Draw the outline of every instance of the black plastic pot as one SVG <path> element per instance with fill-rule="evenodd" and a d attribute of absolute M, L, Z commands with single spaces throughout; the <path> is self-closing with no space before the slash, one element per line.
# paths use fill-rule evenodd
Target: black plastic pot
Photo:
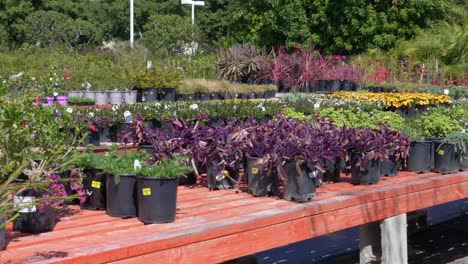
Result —
<path fill-rule="evenodd" d="M 116 185 L 115 180 L 115 176 L 111 174 L 107 174 L 106 180 L 106 213 L 110 216 L 115 217 L 126 218 L 137 217 L 136 196 L 136 175 L 120 175 L 120 180 Z"/>
<path fill-rule="evenodd" d="M 403 107 L 397 108 L 398 112 L 402 117 L 407 118 L 411 118 L 415 117 L 416 113 L 415 108 L 414 106 L 409 107 L 405 106 L 401 106 Z"/>
<path fill-rule="evenodd" d="M 275 98 L 276 96 L 276 92 L 278 91 L 272 90 L 268 91 L 266 91 L 265 94 L 265 98 L 267 99 L 271 98 Z"/>
<path fill-rule="evenodd" d="M 434 168 L 436 172 L 444 174 L 453 173 L 457 173 L 460 168 L 460 155 L 456 152 L 453 144 L 447 143 L 435 143 L 434 150 L 435 148 L 434 164 Z"/>
<path fill-rule="evenodd" d="M 161 126 L 161 122 L 159 120 L 155 119 L 150 119 L 146 121 L 147 125 L 150 129 L 154 129 L 162 127 Z"/>
<path fill-rule="evenodd" d="M 275 84 L 277 88 L 277 91 L 281 93 L 285 92 L 286 91 L 286 87 L 285 82 L 280 80 L 281 81 L 276 81 Z"/>
<path fill-rule="evenodd" d="M 84 140 L 83 145 L 86 146 L 90 144 L 94 146 L 100 146 L 100 135 L 98 131 L 93 131 L 89 130 L 88 133 L 87 138 Z"/>
<path fill-rule="evenodd" d="M 256 99 L 261 99 L 265 98 L 265 92 L 256 92 L 255 91 L 254 96 Z"/>
<path fill-rule="evenodd" d="M 142 102 L 143 98 L 143 89 L 133 89 L 137 91 L 137 95 L 136 100 L 138 102 Z"/>
<path fill-rule="evenodd" d="M 99 134 L 99 141 L 100 143 L 105 142 L 111 142 L 110 134 L 110 130 L 108 126 L 104 126 L 106 127 L 100 127 L 98 128 Z"/>
<path fill-rule="evenodd" d="M 145 145 L 141 144 L 143 145 L 139 145 L 139 149 L 140 151 L 144 151 L 151 155 L 152 157 L 154 154 L 155 150 L 153 145 Z"/>
<path fill-rule="evenodd" d="M 353 84 L 351 80 L 344 80 L 342 81 L 342 85 L 341 87 L 343 91 L 352 91 L 353 89 Z"/>
<path fill-rule="evenodd" d="M 0 251 L 4 250 L 6 247 L 6 243 L 5 236 L 6 238 L 6 233 L 4 225 L 5 224 L 5 220 L 6 219 L 2 218 L 0 220 Z M 2 226 L 4 227 L 1 227 Z"/>
<path fill-rule="evenodd" d="M 461 155 L 460 169 L 466 171 L 468 170 L 468 153 L 463 153 L 465 154 Z"/>
<path fill-rule="evenodd" d="M 138 219 L 145 224 L 167 223 L 175 221 L 178 182 L 178 178 L 168 179 L 164 179 L 148 177 L 143 177 L 137 176 L 137 189 Z"/>
<path fill-rule="evenodd" d="M 216 93 L 211 93 L 210 95 L 210 99 L 213 100 L 219 100 L 221 99 L 221 95 L 219 93 L 215 92 Z"/>
<path fill-rule="evenodd" d="M 339 182 L 340 180 L 341 166 L 341 158 L 336 158 L 334 163 L 327 160 L 324 161 L 324 167 L 325 171 L 323 174 L 323 180 L 326 181 Z"/>
<path fill-rule="evenodd" d="M 166 101 L 175 101 L 176 99 L 176 88 L 163 88 L 159 90 L 160 94 L 160 99 Z"/>
<path fill-rule="evenodd" d="M 56 222 L 54 210 L 49 206 L 41 209 L 37 204 L 35 207 L 36 210 L 25 210 L 29 212 L 20 212 L 19 217 L 14 220 L 13 225 L 13 229 L 19 231 L 23 233 L 29 233 L 36 234 L 51 231 L 53 230 Z M 38 198 L 42 197 L 43 192 L 39 190 L 34 190 L 30 189 L 24 191 L 17 196 L 24 197 L 31 197 Z M 35 209 L 33 207 L 28 209 Z"/>
<path fill-rule="evenodd" d="M 207 125 L 215 127 L 223 126 L 225 125 L 225 121 L 224 118 L 220 117 L 221 116 L 217 116 L 215 117 L 211 117 L 209 121 L 207 121 Z"/>
<path fill-rule="evenodd" d="M 113 126 L 109 127 L 109 136 L 112 142 L 119 142 L 119 138 L 120 136 L 130 132 L 133 130 L 128 126 L 131 124 L 127 123 L 119 122 Z"/>
<path fill-rule="evenodd" d="M 211 99 L 211 97 L 210 93 L 199 93 L 197 96 L 199 100 L 203 101 L 207 101 Z"/>
<path fill-rule="evenodd" d="M 312 93 L 314 89 L 314 87 L 312 87 L 311 82 L 307 81 L 303 82 L 302 82 L 300 86 L 300 91 L 304 93 Z"/>
<path fill-rule="evenodd" d="M 235 97 L 235 95 L 233 93 L 229 92 L 225 92 L 223 98 L 224 100 L 228 100 L 236 98 Z"/>
<path fill-rule="evenodd" d="M 398 159 L 397 161 L 395 157 L 390 157 L 389 159 L 385 159 L 381 161 L 380 166 L 380 176 L 396 176 L 398 172 L 398 170 L 400 166 L 400 162 Z"/>
<path fill-rule="evenodd" d="M 194 94 L 176 94 L 177 101 L 190 101 L 194 100 Z"/>
<path fill-rule="evenodd" d="M 187 176 L 188 177 L 183 177 L 179 178 L 179 185 L 192 185 L 197 183 L 197 178 L 195 172 L 191 171 Z"/>
<path fill-rule="evenodd" d="M 82 208 L 92 210 L 106 210 L 106 177 L 101 170 L 93 169 L 85 169 L 85 176 L 83 180 L 83 186 L 86 192 L 87 196 Z"/>
<path fill-rule="evenodd" d="M 207 167 L 207 174 L 208 188 L 211 190 L 218 190 L 233 189 L 235 185 L 235 182 L 231 179 L 233 175 L 231 173 L 228 178 L 224 176 L 222 171 L 220 170 L 218 164 L 220 163 L 217 161 L 209 161 Z"/>
<path fill-rule="evenodd" d="M 434 169 L 435 167 L 435 154 L 436 156 L 435 150 L 436 146 L 437 146 L 444 142 L 445 138 L 441 137 L 425 137 L 425 141 L 427 141 L 432 142 L 431 159 L 431 169 Z"/>
<path fill-rule="evenodd" d="M 156 101 L 158 96 L 158 90 L 155 88 L 145 88 L 147 89 L 143 89 L 144 99 L 145 102 L 149 102 Z"/>
<path fill-rule="evenodd" d="M 433 157 L 433 143 L 429 141 L 423 141 L 419 142 L 410 142 L 410 149 L 407 160 L 407 170 L 409 171 L 421 173 L 424 172 L 428 172 L 431 170 Z"/>
<path fill-rule="evenodd" d="M 341 81 L 339 80 L 332 80 L 330 81 L 329 82 L 329 91 L 332 92 L 336 92 L 340 89 L 341 85 Z"/>
<path fill-rule="evenodd" d="M 328 82 L 330 81 L 326 80 L 319 80 L 317 86 L 317 91 L 322 91 L 320 92 L 327 91 L 328 91 L 328 85 L 329 87 Z"/>
<path fill-rule="evenodd" d="M 380 175 L 380 160 L 376 159 L 369 160 L 365 166 L 365 170 L 362 172 L 360 166 L 356 166 L 356 164 L 360 154 L 353 153 L 351 159 L 351 183 L 357 185 L 361 185 L 374 184 L 378 183 Z"/>
<path fill-rule="evenodd" d="M 267 165 L 262 158 L 247 157 L 247 168 L 246 170 L 247 174 L 248 188 L 248 192 L 255 196 L 266 196 L 272 194 L 276 191 L 277 185 L 277 176 L 274 172 L 267 173 L 265 170 L 267 169 Z"/>
<path fill-rule="evenodd" d="M 296 161 L 289 161 L 284 164 L 284 169 L 287 175 L 287 181 L 283 185 L 283 198 L 286 200 L 300 202 L 306 202 L 311 200 L 315 197 L 316 193 L 316 179 L 314 176 L 314 170 L 310 168 L 304 163 L 299 166 L 301 171 L 300 174 L 297 170 Z"/>
<path fill-rule="evenodd" d="M 427 105 L 418 105 L 417 104 L 416 109 L 418 113 L 423 113 L 427 111 L 429 106 Z"/>

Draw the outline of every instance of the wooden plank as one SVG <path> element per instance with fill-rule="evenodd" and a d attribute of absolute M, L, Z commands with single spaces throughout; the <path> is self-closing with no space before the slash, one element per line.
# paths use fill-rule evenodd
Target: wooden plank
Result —
<path fill-rule="evenodd" d="M 462 191 L 464 196 L 468 195 L 468 183 L 463 189 L 456 185 L 443 186 L 432 190 L 426 190 L 370 203 L 366 203 L 337 211 L 333 211 L 296 220 L 253 230 L 246 231 L 231 235 L 172 248 L 128 259 L 111 262 L 120 264 L 135 263 L 149 263 L 157 259 L 164 259 L 174 263 L 217 263 L 249 254 L 293 243 L 299 241 L 342 230 L 348 227 L 361 225 L 370 221 L 381 220 L 398 214 L 452 201 L 463 198 Z M 435 195 L 435 193 L 445 194 L 447 195 Z"/>
<path fill-rule="evenodd" d="M 101 258 L 112 257 L 106 261 L 149 253 L 170 248 L 174 248 L 202 241 L 243 232 L 247 230 L 262 228 L 280 223 L 285 223 L 306 217 L 347 208 L 397 196 L 402 194 L 432 189 L 447 185 L 456 184 L 465 186 L 468 179 L 468 173 L 461 173 L 457 175 L 435 175 L 431 177 L 415 178 L 407 179 L 408 184 L 401 186 L 389 184 L 384 186 L 347 186 L 346 191 L 342 191 L 342 195 L 331 198 L 327 195 L 319 195 L 316 201 L 305 204 L 298 204 L 286 202 L 288 206 L 277 208 L 270 206 L 265 207 L 261 210 L 255 206 L 249 207 L 254 213 L 242 214 L 241 210 L 237 216 L 227 218 L 220 218 L 220 214 L 224 215 L 232 210 L 227 210 L 220 213 L 207 214 L 202 217 L 194 217 L 189 220 L 183 219 L 171 224 L 136 227 L 127 229 L 93 234 L 89 236 L 70 239 L 70 243 L 64 245 L 48 244 L 13 249 L 2 252 L 0 260 L 11 259 L 18 259 L 21 255 L 25 259 L 29 256 L 40 254 L 46 254 L 50 248 L 56 248 L 67 253 L 70 260 L 74 257 L 83 258 L 88 258 L 93 261 L 103 252 Z M 54 261 L 58 259 L 51 258 L 47 261 Z M 466 192 L 464 188 L 463 193 L 466 197 Z M 369 221 L 365 217 L 362 221 Z M 360 192 L 354 192 L 357 188 Z M 89 246 L 91 240 L 93 245 Z"/>

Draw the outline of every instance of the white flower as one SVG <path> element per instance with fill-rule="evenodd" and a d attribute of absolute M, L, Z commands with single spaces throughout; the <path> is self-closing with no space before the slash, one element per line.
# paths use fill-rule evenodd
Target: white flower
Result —
<path fill-rule="evenodd" d="M 68 108 L 67 107 L 66 112 L 70 114 L 73 113 L 73 109 L 72 108 Z"/>
<path fill-rule="evenodd" d="M 34 81 L 37 79 L 34 77 L 32 77 L 31 80 Z"/>
<path fill-rule="evenodd" d="M 199 108 L 197 104 L 192 104 L 189 106 L 189 109 L 194 110 L 200 109 Z"/>
<path fill-rule="evenodd" d="M 53 93 L 54 97 L 58 96 L 58 94 L 59 93 L 55 92 Z"/>
<path fill-rule="evenodd" d="M 89 116 L 92 117 L 94 117 L 95 113 L 94 115 L 94 112 L 89 112 Z"/>
<path fill-rule="evenodd" d="M 144 108 L 144 110 L 148 110 L 149 108 L 149 107 L 145 105 Z"/>
<path fill-rule="evenodd" d="M 117 111 L 119 109 L 118 105 L 113 105 L 112 108 L 113 111 Z"/>
<path fill-rule="evenodd" d="M 161 105 L 160 103 L 155 103 L 155 106 L 159 108 Z"/>
<path fill-rule="evenodd" d="M 52 81 L 54 79 L 50 78 L 49 77 L 49 81 Z"/>
<path fill-rule="evenodd" d="M 314 108 L 316 108 L 316 109 L 320 107 L 320 103 L 318 102 L 314 104 Z"/>
<path fill-rule="evenodd" d="M 266 108 L 262 106 L 260 109 L 263 113 L 264 112 L 266 111 Z"/>
<path fill-rule="evenodd" d="M 164 109 L 170 109 L 171 108 L 170 105 L 164 105 Z"/>
<path fill-rule="evenodd" d="M 233 108 L 233 110 L 236 110 L 237 109 L 237 105 L 234 105 Z"/>

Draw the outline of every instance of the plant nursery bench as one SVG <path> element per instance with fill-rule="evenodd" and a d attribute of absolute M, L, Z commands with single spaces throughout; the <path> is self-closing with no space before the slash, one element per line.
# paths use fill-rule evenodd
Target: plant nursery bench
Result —
<path fill-rule="evenodd" d="M 60 220 L 53 231 L 36 235 L 23 234 L 11 231 L 11 227 L 7 227 L 7 249 L 0 253 L 0 263 L 100 263 L 104 262 L 125 263 L 217 263 L 356 226 L 361 226 L 361 261 L 368 259 L 372 253 L 368 246 L 376 243 L 375 236 L 381 236 L 382 246 L 381 258 L 386 263 L 405 263 L 406 253 L 406 213 L 416 210 L 468 197 L 468 171 L 445 175 L 433 173 L 416 174 L 402 171 L 397 177 L 384 177 L 377 185 L 357 186 L 351 185 L 345 176 L 341 183 L 326 184 L 318 189 L 317 196 L 313 201 L 305 203 L 294 203 L 272 197 L 254 197 L 241 190 L 230 190 L 210 191 L 204 187 L 179 186 L 176 222 L 166 224 L 144 225 L 136 219 L 121 219 L 107 216 L 104 211 L 87 211 L 71 205 L 60 213 Z M 386 243 L 393 239 L 397 239 L 398 243 Z"/>

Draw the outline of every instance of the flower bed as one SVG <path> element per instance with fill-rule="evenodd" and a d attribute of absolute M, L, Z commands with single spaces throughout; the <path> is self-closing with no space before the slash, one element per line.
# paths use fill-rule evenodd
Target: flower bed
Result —
<path fill-rule="evenodd" d="M 360 93 L 348 92 L 339 92 L 334 94 L 330 95 L 332 97 L 349 100 L 356 100 L 360 102 L 372 102 L 380 104 L 386 107 L 393 107 L 395 108 L 417 106 L 424 106 L 428 105 L 435 106 L 453 103 L 450 97 L 445 95 L 441 95 L 422 93 L 374 93 L 364 92 Z"/>

